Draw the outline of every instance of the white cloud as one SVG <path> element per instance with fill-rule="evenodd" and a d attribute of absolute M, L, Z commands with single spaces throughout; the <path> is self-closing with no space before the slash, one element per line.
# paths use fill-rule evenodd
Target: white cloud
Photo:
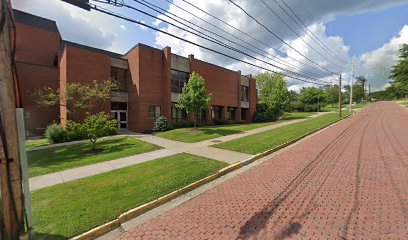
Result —
<path fill-rule="evenodd" d="M 363 54 L 359 59 L 359 65 L 363 72 L 370 73 L 367 77 L 372 86 L 373 90 L 380 90 L 384 88 L 387 84 L 388 80 L 389 71 L 395 63 L 397 59 L 397 53 L 399 48 L 402 43 L 408 43 L 408 25 L 406 25 L 400 30 L 399 34 L 390 39 L 390 41 L 386 43 L 381 47 L 373 51 Z"/>
<path fill-rule="evenodd" d="M 244 14 L 241 10 L 224 0 L 195 1 L 194 5 L 220 18 L 239 29 L 248 33 L 251 37 L 246 36 L 240 32 L 221 23 L 202 12 L 190 6 L 181 0 L 173 0 L 174 3 L 186 9 L 190 12 L 242 39 L 266 52 L 275 52 L 272 47 L 285 53 L 290 57 L 279 56 L 278 58 L 289 62 L 296 67 L 290 67 L 294 72 L 307 71 L 319 76 L 323 79 L 337 82 L 338 76 L 329 73 L 321 68 L 313 65 L 320 70 L 312 70 L 296 61 L 307 63 L 309 66 L 315 64 L 307 61 L 306 57 L 315 61 L 320 65 L 334 72 L 342 73 L 345 80 L 350 78 L 350 67 L 330 56 L 334 54 L 327 53 L 314 41 L 308 36 L 298 31 L 302 39 L 292 32 L 258 0 L 234 0 L 247 11 L 297 50 L 296 51 L 283 44 L 270 33 Z M 351 0 L 336 1 L 318 0 L 309 0 L 307 4 L 297 0 L 285 0 L 306 24 L 309 28 L 330 50 L 346 60 L 350 58 L 348 54 L 349 47 L 345 45 L 342 38 L 338 36 L 327 36 L 325 27 L 325 23 L 339 14 L 354 14 L 369 11 L 382 9 L 408 2 L 407 0 L 394 0 L 390 1 L 374 0 L 359 1 Z M 197 58 L 236 70 L 241 70 L 245 74 L 258 72 L 262 70 L 213 53 L 163 34 L 159 33 L 156 36 L 156 44 L 160 47 L 171 46 L 173 52 L 184 56 L 193 53 Z M 279 70 L 261 61 L 252 59 L 227 49 L 174 27 L 157 20 L 155 24 L 173 34 L 208 47 L 212 49 L 226 53 L 234 57 L 239 58 L 272 70 Z M 220 30 L 205 23 L 170 4 L 169 11 L 178 16 L 182 16 L 192 22 L 239 43 L 253 49 L 251 46 L 229 36 Z M 294 28 L 296 27 L 279 7 L 272 1 L 265 0 L 268 4 Z M 252 53 L 250 54 L 270 63 L 270 59 L 266 59 L 258 54 Z M 288 85 L 299 85 L 299 81 L 289 80 Z M 225 40 L 221 42 L 235 46 L 244 51 L 248 51 Z M 305 57 L 298 55 L 297 51 L 301 52 Z M 279 67 L 290 68 L 277 63 Z M 159 16 L 167 20 L 166 16 Z M 317 49 L 318 53 L 311 48 Z M 258 39 L 261 43 L 252 38 Z M 319 54 L 324 54 L 324 58 Z"/>

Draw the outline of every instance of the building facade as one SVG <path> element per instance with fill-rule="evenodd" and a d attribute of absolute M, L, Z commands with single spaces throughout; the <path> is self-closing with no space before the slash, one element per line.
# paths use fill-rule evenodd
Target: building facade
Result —
<path fill-rule="evenodd" d="M 196 72 L 204 78 L 207 91 L 212 94 L 212 99 L 208 110 L 199 114 L 199 122 L 203 125 L 210 125 L 219 120 L 251 121 L 255 112 L 257 97 L 255 80 L 250 76 L 242 76 L 239 71 L 233 71 L 196 59 L 191 55 L 184 57 L 172 53 L 170 47 L 158 49 L 142 44 L 138 44 L 123 55 L 102 50 L 62 40 L 56 22 L 16 10 L 14 14 L 16 22 L 17 36 L 16 60 L 18 77 L 21 83 L 23 105 L 25 109 L 26 126 L 28 135 L 39 135 L 51 122 L 60 122 L 64 125 L 67 120 L 81 120 L 86 115 L 82 113 L 71 116 L 67 111 L 63 96 L 68 83 L 91 84 L 95 81 L 105 81 L 112 78 L 118 81 L 119 85 L 118 89 L 112 92 L 110 101 L 105 102 L 98 111 L 110 112 L 113 118 L 118 119 L 118 128 L 139 132 L 150 132 L 156 118 L 163 115 L 173 123 L 192 120 L 192 116 L 175 107 L 183 87 L 192 72 Z M 62 98 L 60 106 L 43 108 L 37 104 L 33 94 L 37 90 L 46 87 L 60 89 Z"/>

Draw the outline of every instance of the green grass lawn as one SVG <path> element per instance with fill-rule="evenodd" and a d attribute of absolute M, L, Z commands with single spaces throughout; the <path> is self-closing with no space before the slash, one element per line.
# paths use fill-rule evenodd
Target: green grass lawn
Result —
<path fill-rule="evenodd" d="M 113 171 L 58 185 L 31 192 L 34 227 L 36 234 L 36 239 L 64 239 L 78 235 L 94 227 L 101 225 L 114 219 L 124 212 L 160 197 L 214 173 L 228 164 L 193 155 L 182 153 Z"/>
<path fill-rule="evenodd" d="M 219 126 L 201 127 L 194 131 L 192 128 L 182 128 L 156 134 L 156 136 L 178 141 L 189 143 L 198 142 L 211 139 L 233 134 L 241 133 L 250 130 L 271 125 L 291 120 L 300 119 L 305 118 L 316 113 L 308 113 L 300 112 L 298 113 L 287 113 L 279 120 L 275 122 L 254 123 L 248 124 L 239 124 Z"/>
<path fill-rule="evenodd" d="M 27 140 L 26 143 L 26 148 L 36 147 L 49 145 L 51 144 L 48 140 L 48 139 L 43 138 L 43 139 Z"/>
<path fill-rule="evenodd" d="M 273 148 L 297 138 L 305 134 L 313 131 L 328 124 L 332 123 L 339 119 L 338 113 L 330 113 L 325 115 L 312 119 L 306 121 L 285 126 L 268 131 L 252 135 L 242 138 L 215 145 L 212 146 L 215 147 L 251 154 L 257 154 Z"/>
<path fill-rule="evenodd" d="M 92 151 L 92 144 L 89 142 L 40 150 L 28 151 L 27 154 L 29 166 L 29 173 L 30 177 L 47 174 L 60 171 L 91 164 L 93 164 L 116 159 L 160 149 L 159 146 L 141 141 L 130 137 L 122 137 L 118 138 L 97 141 L 96 151 Z"/>

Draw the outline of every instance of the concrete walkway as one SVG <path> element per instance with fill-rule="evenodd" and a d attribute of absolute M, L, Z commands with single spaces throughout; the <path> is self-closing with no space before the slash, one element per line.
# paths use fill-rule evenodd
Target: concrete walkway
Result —
<path fill-rule="evenodd" d="M 170 140 L 147 134 L 141 134 L 128 131 L 122 131 L 120 135 L 113 137 L 120 137 L 127 136 L 134 137 L 140 140 L 161 146 L 163 149 L 141 154 L 105 162 L 85 166 L 54 173 L 30 178 L 29 181 L 31 190 L 36 190 L 54 185 L 79 179 L 137 164 L 160 158 L 169 156 L 184 152 L 232 164 L 252 157 L 252 155 L 237 152 L 228 150 L 211 147 L 213 145 L 223 142 L 225 142 L 274 129 L 284 126 L 300 122 L 326 114 L 328 112 L 322 112 L 303 119 L 299 119 L 271 125 L 247 131 L 242 133 L 230 135 L 195 143 L 186 143 Z M 34 149 L 44 149 L 56 146 L 42 146 Z M 67 143 L 63 145 L 70 145 L 74 143 Z"/>

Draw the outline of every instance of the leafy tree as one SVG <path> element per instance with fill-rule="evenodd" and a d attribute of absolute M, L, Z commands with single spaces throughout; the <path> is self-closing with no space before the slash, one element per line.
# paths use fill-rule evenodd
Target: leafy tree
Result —
<path fill-rule="evenodd" d="M 66 106 L 68 113 L 73 114 L 79 110 L 84 110 L 88 115 L 91 112 L 98 112 L 102 111 L 102 107 L 103 103 L 110 99 L 111 91 L 117 89 L 117 82 L 114 80 L 109 80 L 101 82 L 94 80 L 91 85 L 86 85 L 79 83 L 67 83 L 67 87 L 65 95 L 66 103 L 60 102 L 60 96 L 61 94 L 60 89 L 53 89 L 48 87 L 36 90 L 33 94 L 38 104 L 42 106 Z"/>
<path fill-rule="evenodd" d="M 338 104 L 339 98 L 339 94 L 338 90 L 339 86 L 337 85 L 326 85 L 324 89 L 324 94 L 325 102 L 332 105 L 333 106 L 336 104 Z"/>
<path fill-rule="evenodd" d="M 321 106 L 325 100 L 325 95 L 323 89 L 314 87 L 309 87 L 307 88 L 302 88 L 299 95 L 298 99 L 304 106 L 308 107 L 314 105 L 317 109 L 315 110 L 320 111 Z M 309 109 L 312 110 L 312 108 Z"/>
<path fill-rule="evenodd" d="M 258 89 L 259 97 L 259 104 L 260 106 L 264 105 L 264 107 L 261 107 L 257 114 L 263 114 L 263 120 L 276 120 L 283 115 L 285 108 L 286 110 L 289 106 L 291 98 L 289 93 L 287 89 L 286 83 L 282 75 L 270 73 L 258 73 L 255 77 Z"/>
<path fill-rule="evenodd" d="M 398 60 L 396 64 L 392 67 L 391 74 L 392 75 L 388 76 L 396 82 L 408 82 L 408 44 L 405 43 L 400 46 L 399 51 Z"/>
<path fill-rule="evenodd" d="M 98 139 L 102 137 L 111 135 L 115 133 L 117 128 L 117 122 L 116 120 L 112 120 L 110 116 L 103 112 L 101 112 L 96 114 L 88 116 L 84 121 L 82 125 L 82 129 L 86 138 L 90 140 L 93 145 L 92 149 L 95 149 L 96 143 Z"/>
<path fill-rule="evenodd" d="M 198 114 L 208 109 L 208 106 L 211 99 L 211 94 L 207 94 L 207 91 L 205 87 L 205 81 L 203 77 L 194 72 L 193 72 L 188 81 L 182 89 L 182 93 L 180 95 L 179 101 L 176 107 L 184 110 L 188 113 L 194 113 L 194 130 L 197 125 L 197 118 Z"/>

